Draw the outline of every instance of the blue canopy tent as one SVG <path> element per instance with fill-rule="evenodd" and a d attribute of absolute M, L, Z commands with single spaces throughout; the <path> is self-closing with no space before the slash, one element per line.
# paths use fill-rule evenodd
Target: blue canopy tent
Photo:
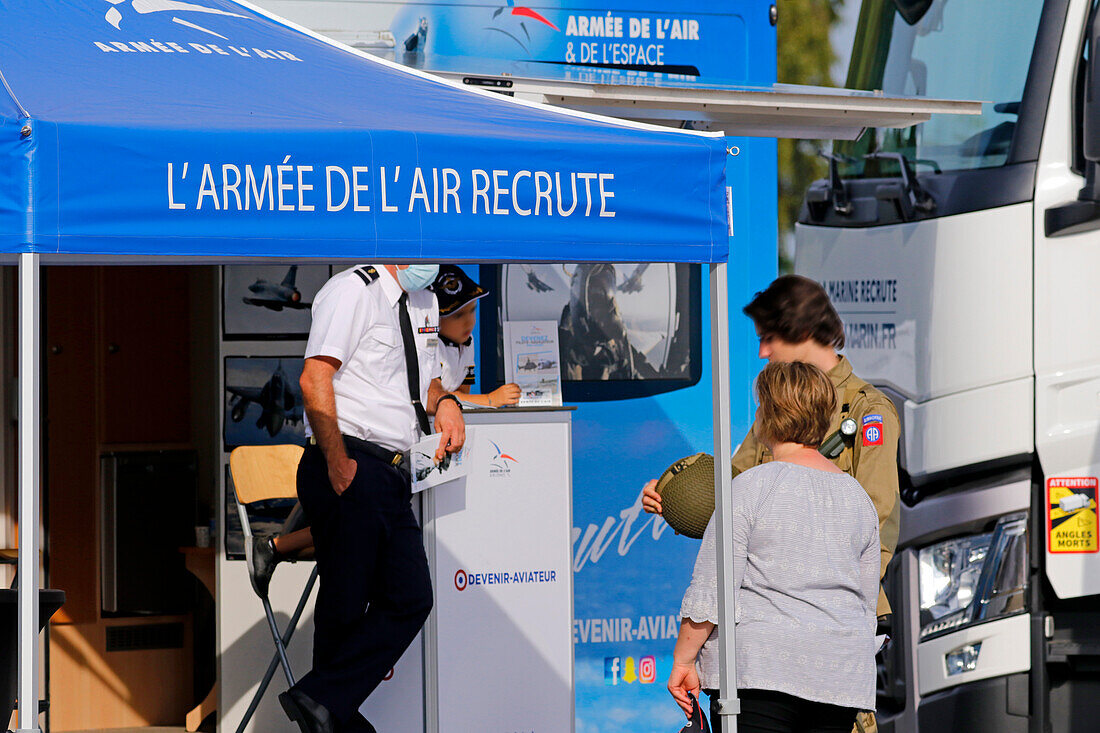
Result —
<path fill-rule="evenodd" d="M 0 65 L 7 93 L 0 95 L 0 252 L 131 255 L 400 258 L 537 261 L 724 261 L 727 251 L 723 173 L 725 150 L 721 137 L 681 134 L 515 102 L 496 94 L 465 89 L 315 38 L 233 2 L 205 0 L 199 5 L 168 0 L 128 0 L 112 3 L 12 1 L 1 2 Z"/>
<path fill-rule="evenodd" d="M 233 261 L 237 258 L 354 258 L 361 261 L 684 262 L 711 264 L 716 459 L 724 466 L 730 458 L 726 274 L 728 236 L 724 173 L 726 150 L 721 136 L 660 129 L 532 104 L 460 86 L 340 46 L 241 3 L 224 0 L 111 0 L 89 3 L 79 0 L 0 0 L 0 261 L 18 260 L 20 271 L 20 578 L 39 578 L 39 263 L 132 262 L 157 257 L 180 263 Z M 20 700 L 38 700 L 36 583 L 20 584 Z M 36 730 L 36 706 L 20 705 L 18 731 Z M 720 501 L 730 473 L 718 471 L 716 487 Z M 732 632 L 723 646 L 732 651 Z"/>

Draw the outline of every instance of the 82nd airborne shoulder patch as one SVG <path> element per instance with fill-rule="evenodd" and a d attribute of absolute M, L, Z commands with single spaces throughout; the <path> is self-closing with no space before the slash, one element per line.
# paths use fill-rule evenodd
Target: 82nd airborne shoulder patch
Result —
<path fill-rule="evenodd" d="M 883 445 L 884 433 L 884 426 L 882 414 L 870 414 L 863 417 L 862 436 L 862 446 L 866 447 L 879 445 Z"/>

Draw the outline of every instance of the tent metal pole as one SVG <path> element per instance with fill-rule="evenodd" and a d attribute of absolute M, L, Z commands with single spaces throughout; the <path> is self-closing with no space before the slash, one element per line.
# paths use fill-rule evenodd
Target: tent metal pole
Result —
<path fill-rule="evenodd" d="M 710 264 L 710 289 L 712 352 L 713 427 L 715 470 L 715 505 L 718 591 L 720 688 L 718 709 L 724 733 L 736 733 L 736 715 L 741 711 L 736 689 L 735 626 L 734 590 L 726 582 L 732 578 L 733 554 L 731 531 L 732 523 L 732 510 L 729 499 L 731 494 L 732 474 L 730 467 L 732 458 L 730 380 L 730 352 L 727 263 Z"/>
<path fill-rule="evenodd" d="M 39 521 L 40 433 L 40 254 L 24 253 L 19 255 L 19 346 L 19 487 L 18 516 L 19 521 L 18 588 L 18 733 L 38 732 L 39 669 L 38 633 L 39 629 Z"/>

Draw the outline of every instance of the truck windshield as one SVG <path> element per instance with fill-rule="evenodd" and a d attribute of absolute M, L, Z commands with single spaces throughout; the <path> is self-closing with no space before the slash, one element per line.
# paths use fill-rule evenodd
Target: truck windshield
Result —
<path fill-rule="evenodd" d="M 903 129 L 878 128 L 867 130 L 859 140 L 835 143 L 834 151 L 853 160 L 843 172 L 849 176 L 893 174 L 887 161 L 864 161 L 862 156 L 872 152 L 898 152 L 906 156 L 920 170 L 962 170 L 1005 165 L 1014 133 L 1043 3 L 1038 0 L 863 0 L 846 84 L 850 89 L 881 90 L 888 94 L 984 101 L 981 116 L 935 115 L 926 123 Z"/>

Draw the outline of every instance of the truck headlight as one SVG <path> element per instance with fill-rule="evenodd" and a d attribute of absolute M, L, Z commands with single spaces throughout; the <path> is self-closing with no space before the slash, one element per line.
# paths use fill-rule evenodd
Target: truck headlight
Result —
<path fill-rule="evenodd" d="M 1027 569 L 1027 514 L 1015 514 L 1001 517 L 993 532 L 945 541 L 922 549 L 918 554 L 921 640 L 949 632 L 976 623 L 1026 611 Z"/>
<path fill-rule="evenodd" d="M 970 672 L 976 670 L 982 642 L 977 642 L 973 644 L 968 644 L 947 654 L 945 660 L 948 677 L 966 672 Z"/>

